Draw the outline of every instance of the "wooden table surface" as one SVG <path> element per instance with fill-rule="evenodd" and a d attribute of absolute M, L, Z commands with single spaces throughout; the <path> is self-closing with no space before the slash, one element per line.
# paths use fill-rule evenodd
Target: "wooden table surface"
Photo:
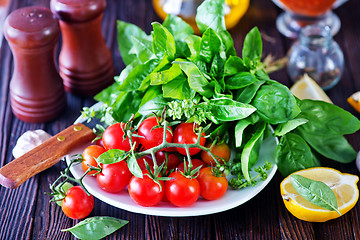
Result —
<path fill-rule="evenodd" d="M 133 213 L 113 207 L 96 199 L 94 210 L 90 216 L 111 216 L 129 220 L 129 224 L 106 239 L 337 239 L 360 239 L 360 206 L 359 202 L 350 212 L 340 218 L 323 223 L 310 223 L 296 219 L 285 208 L 281 198 L 279 186 L 282 178 L 278 172 L 268 186 L 249 202 L 230 210 L 212 215 L 192 217 L 159 217 Z M 49 183 L 55 180 L 61 170 L 65 168 L 65 163 L 61 162 L 27 181 L 14 191 L 0 186 L 0 239 L 73 239 L 70 233 L 60 230 L 75 225 L 77 221 L 72 220 L 63 214 L 60 207 L 53 203 L 49 203 L 49 196 L 43 193 L 49 191 Z M 0 53 L 0 150 L 0 167 L 13 160 L 12 150 L 18 138 L 27 130 L 43 129 L 53 135 L 71 124 L 78 116 L 82 107 L 92 105 L 95 100 L 67 94 L 68 107 L 61 117 L 54 121 L 46 123 L 31 124 L 20 121 L 12 115 L 9 98 L 9 84 L 13 68 L 13 58 L 7 42 L 3 38 Z M 339 84 L 327 93 L 335 104 L 359 116 L 346 101 L 346 98 L 356 91 L 360 91 L 360 27 L 359 23 L 360 1 L 350 0 L 335 11 L 341 19 L 342 28 L 335 38 L 344 52 L 345 60 L 345 71 Z M 230 31 L 234 39 L 237 52 L 240 53 L 245 34 L 254 26 L 258 26 L 264 37 L 264 56 L 271 54 L 278 58 L 283 57 L 293 42 L 280 35 L 275 26 L 275 20 L 281 11 L 269 0 L 251 0 L 251 5 L 245 16 L 237 26 Z M 117 49 L 116 19 L 134 23 L 150 34 L 151 28 L 150 22 L 161 21 L 152 8 L 152 0 L 108 0 L 103 23 L 103 34 L 113 54 L 117 74 L 123 69 L 124 65 Z M 1 11 L 7 14 L 17 8 L 34 5 L 49 6 L 49 0 L 11 0 L 7 11 Z M 342 164 L 331 163 L 333 167 L 345 172 L 360 175 L 354 163 Z M 271 77 L 288 86 L 291 84 L 285 69 L 272 74 Z M 360 137 L 358 132 L 347 138 L 357 151 L 360 146 Z"/>

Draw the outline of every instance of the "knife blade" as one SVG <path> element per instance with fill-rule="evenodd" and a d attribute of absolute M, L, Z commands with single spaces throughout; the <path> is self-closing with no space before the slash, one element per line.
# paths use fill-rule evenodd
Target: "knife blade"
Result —
<path fill-rule="evenodd" d="M 62 157 L 77 147 L 86 143 L 90 143 L 96 136 L 93 132 L 93 130 L 81 123 L 76 123 L 65 129 L 25 154 L 20 157 L 15 159 L 1 168 L 0 171 L 0 184 L 5 187 L 13 189 L 16 188 L 33 176 L 49 168 L 59 162 Z"/>

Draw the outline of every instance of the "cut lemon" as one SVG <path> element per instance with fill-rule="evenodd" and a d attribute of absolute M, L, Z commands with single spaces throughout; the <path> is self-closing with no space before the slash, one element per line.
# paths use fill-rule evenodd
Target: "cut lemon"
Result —
<path fill-rule="evenodd" d="M 344 214 L 354 207 L 358 200 L 359 196 L 359 191 L 357 185 L 359 178 L 358 176 L 349 174 L 344 174 L 332 168 L 318 167 L 299 171 L 294 173 L 310 179 L 323 182 L 329 186 L 333 191 L 337 199 L 338 209 L 341 214 Z M 341 216 L 335 211 L 331 211 L 317 206 L 311 203 L 298 194 L 293 187 L 290 181 L 290 175 L 281 182 L 280 187 L 282 197 L 286 208 L 296 217 L 302 220 L 313 222 L 324 222 Z"/>
<path fill-rule="evenodd" d="M 347 100 L 350 105 L 357 111 L 360 112 L 360 91 L 356 92 L 350 96 Z"/>
<path fill-rule="evenodd" d="M 331 99 L 330 99 L 318 84 L 311 78 L 306 74 L 301 78 L 301 79 L 296 82 L 295 83 L 290 89 L 291 92 L 297 97 L 302 100 L 302 99 L 306 99 L 319 100 L 327 102 L 332 103 Z"/>

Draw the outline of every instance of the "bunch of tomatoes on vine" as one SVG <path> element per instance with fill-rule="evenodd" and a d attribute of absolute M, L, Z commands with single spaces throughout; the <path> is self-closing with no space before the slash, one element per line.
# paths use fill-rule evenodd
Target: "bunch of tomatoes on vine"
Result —
<path fill-rule="evenodd" d="M 54 200 L 61 206 L 64 213 L 70 218 L 79 219 L 86 217 L 92 211 L 94 204 L 94 199 L 87 191 L 82 182 L 84 177 L 95 177 L 100 188 L 106 192 L 115 193 L 127 191 L 133 201 L 142 206 L 147 207 L 155 206 L 161 201 L 169 202 L 178 207 L 184 207 L 192 205 L 201 197 L 207 200 L 215 200 L 222 197 L 228 189 L 228 181 L 226 177 L 226 163 L 230 160 L 231 152 L 228 144 L 217 136 L 215 138 L 204 135 L 209 126 L 203 128 L 195 123 L 179 122 L 168 122 L 164 116 L 159 117 L 155 115 L 146 118 L 133 127 L 133 119 L 126 123 L 116 123 L 108 127 L 104 131 L 93 144 L 86 147 L 82 155 L 74 156 L 70 165 L 50 187 Z M 81 163 L 85 174 L 79 179 L 74 179 L 68 174 L 71 164 Z M 81 186 L 72 186 L 69 181 L 77 182 Z"/>

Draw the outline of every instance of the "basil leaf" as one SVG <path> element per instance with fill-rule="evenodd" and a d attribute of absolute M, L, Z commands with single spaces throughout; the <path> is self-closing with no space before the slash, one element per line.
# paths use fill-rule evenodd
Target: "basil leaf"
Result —
<path fill-rule="evenodd" d="M 199 55 L 200 49 L 201 37 L 200 37 L 196 35 L 191 35 L 187 37 L 186 37 L 185 41 L 187 44 L 190 50 L 191 54 L 190 59 L 195 60 Z"/>
<path fill-rule="evenodd" d="M 198 27 L 201 32 L 205 32 L 208 28 L 215 30 L 215 32 L 223 31 L 226 30 L 225 21 L 225 17 L 224 19 L 225 12 L 224 8 L 225 4 L 225 0 L 207 0 L 209 1 L 204 1 L 197 9 L 197 13 L 195 19 Z"/>
<path fill-rule="evenodd" d="M 192 35 L 194 32 L 192 27 L 181 18 L 175 15 L 169 14 L 168 14 L 164 21 L 162 25 L 169 30 L 169 32 L 173 35 L 175 40 L 183 40 L 188 36 Z"/>
<path fill-rule="evenodd" d="M 101 239 L 111 234 L 127 224 L 128 224 L 128 221 L 115 218 L 111 217 L 104 216 L 102 217 L 94 217 L 88 218 L 80 222 L 74 226 L 70 228 L 60 230 L 63 232 L 70 231 L 76 238 L 83 239 L 90 239 L 94 240 Z"/>
<path fill-rule="evenodd" d="M 161 114 L 161 113 L 166 105 L 167 105 L 167 101 L 165 99 L 162 95 L 158 95 L 158 96 L 145 103 L 145 104 L 141 106 L 138 112 L 142 115 L 145 116 L 147 116 L 153 113 L 153 112 L 157 114 Z"/>
<path fill-rule="evenodd" d="M 248 72 L 240 72 L 228 78 L 225 78 L 226 88 L 231 90 L 243 88 L 252 84 L 258 81 L 255 77 L 255 76 Z"/>
<path fill-rule="evenodd" d="M 288 122 L 279 124 L 275 130 L 274 134 L 276 135 L 274 136 L 280 136 L 284 135 L 289 132 L 293 130 L 299 126 L 304 124 L 308 122 L 308 120 L 303 118 L 297 118 L 295 119 L 289 120 Z"/>
<path fill-rule="evenodd" d="M 231 99 L 226 98 L 223 98 L 219 99 L 213 99 L 209 101 L 209 107 L 212 114 L 217 120 L 224 121 L 232 121 L 242 119 L 247 117 L 257 110 L 256 109 L 256 108 L 248 104 L 237 102 Z"/>
<path fill-rule="evenodd" d="M 251 124 L 253 123 L 247 119 L 243 119 L 239 121 L 238 121 L 235 127 L 235 147 L 239 148 L 242 144 L 243 135 L 245 128 Z"/>
<path fill-rule="evenodd" d="M 227 76 L 236 74 L 240 72 L 247 72 L 248 70 L 244 64 L 242 59 L 240 57 L 236 56 L 230 56 L 227 60 L 225 64 L 224 71 L 224 75 Z"/>
<path fill-rule="evenodd" d="M 255 27 L 249 31 L 244 40 L 244 42 L 242 52 L 242 56 L 243 58 L 247 58 L 254 61 L 260 61 L 262 53 L 262 42 L 261 35 L 257 27 Z"/>
<path fill-rule="evenodd" d="M 151 36 L 148 36 L 142 29 L 135 25 L 130 23 L 127 23 L 123 21 L 117 20 L 117 25 L 118 39 L 119 45 L 118 43 L 120 53 L 122 57 L 123 62 L 127 65 L 134 61 L 138 57 L 134 54 L 129 52 L 131 51 L 130 50 L 133 46 L 132 37 L 136 37 L 142 39 L 147 39 L 151 42 Z"/>
<path fill-rule="evenodd" d="M 131 37 L 133 45 L 134 46 L 130 49 L 129 53 L 132 53 L 136 55 L 138 59 L 139 60 L 143 63 L 145 63 L 151 59 L 156 58 L 156 57 L 152 49 L 152 41 L 147 39 L 139 38 L 135 36 L 133 36 Z"/>
<path fill-rule="evenodd" d="M 352 115 L 352 114 L 333 104 L 321 101 L 307 100 L 299 100 L 300 104 L 301 111 L 299 117 L 304 118 L 310 121 L 306 124 L 301 126 L 301 131 L 309 134 L 322 136 L 351 134 L 357 131 L 360 127 L 360 123 L 359 119 Z"/>
<path fill-rule="evenodd" d="M 224 44 L 226 52 L 226 58 L 229 58 L 231 56 L 236 56 L 236 51 L 234 47 L 234 43 L 230 33 L 227 31 L 219 31 L 217 32 L 222 41 L 223 45 Z"/>
<path fill-rule="evenodd" d="M 182 100 L 187 99 L 191 99 L 195 96 L 196 92 L 192 89 L 190 87 L 187 80 L 184 76 L 181 75 L 173 80 L 163 85 L 162 84 L 163 96 L 165 97 Z"/>
<path fill-rule="evenodd" d="M 175 44 L 175 40 L 173 36 L 169 31 L 169 30 L 164 27 L 159 23 L 154 22 L 153 24 L 152 22 L 153 30 L 153 48 L 155 53 L 157 57 L 161 58 L 166 54 L 169 58 L 170 59 L 174 59 L 175 57 L 176 49 Z"/>
<path fill-rule="evenodd" d="M 119 162 L 123 160 L 128 157 L 129 153 L 125 151 L 118 149 L 109 149 L 109 150 L 101 154 L 96 160 L 98 163 L 106 164 L 110 164 Z"/>
<path fill-rule="evenodd" d="M 180 75 L 182 75 L 182 71 L 179 65 L 175 64 L 168 69 L 160 72 L 154 72 L 150 74 L 151 84 L 152 85 L 160 85 L 165 84 L 173 80 Z"/>
<path fill-rule="evenodd" d="M 143 177 L 142 171 L 137 162 L 137 160 L 132 154 L 128 159 L 128 167 L 131 173 L 135 176 L 141 178 Z"/>
<path fill-rule="evenodd" d="M 143 82 L 148 76 L 156 67 L 158 63 L 157 59 L 153 59 L 144 64 L 139 65 L 133 68 L 131 72 L 128 75 L 121 83 L 119 90 L 124 91 L 128 91 L 128 92 L 132 91 L 137 90 L 142 86 Z"/>
<path fill-rule="evenodd" d="M 248 86 L 237 91 L 237 96 L 235 96 L 235 100 L 241 102 L 245 103 L 249 103 L 252 101 L 260 87 L 266 82 L 264 81 L 257 81 L 252 84 Z"/>
<path fill-rule="evenodd" d="M 328 185 L 320 181 L 316 181 L 302 176 L 300 175 L 294 174 L 290 176 L 290 180 L 292 185 L 297 192 L 308 201 L 313 204 L 331 211 L 336 211 L 341 217 L 341 214 L 338 209 L 337 200 L 335 194 Z"/>
<path fill-rule="evenodd" d="M 213 78 L 214 79 L 223 79 L 223 75 L 225 60 L 226 62 L 225 56 L 225 52 L 224 55 L 221 49 L 220 52 L 216 53 L 215 54 L 213 60 L 211 64 L 210 70 L 210 74 Z M 221 89 L 223 91 L 225 90 L 225 86 L 226 85 L 222 84 Z"/>
<path fill-rule="evenodd" d="M 266 128 L 267 124 L 263 122 L 260 122 L 260 123 L 256 125 L 256 129 L 253 135 L 250 139 L 245 145 L 241 155 L 241 169 L 245 179 L 246 180 L 249 182 L 251 181 L 249 172 L 250 158 L 251 152 L 253 149 L 256 143 L 262 136 Z"/>
<path fill-rule="evenodd" d="M 356 157 L 357 153 L 354 149 L 348 142 L 344 136 L 320 136 L 315 134 L 311 134 L 305 133 L 300 129 L 301 126 L 295 130 L 305 139 L 307 143 L 319 153 L 327 158 L 328 158 L 341 163 L 349 163 L 353 161 Z"/>
<path fill-rule="evenodd" d="M 183 71 L 184 71 L 188 78 L 188 82 L 191 88 L 195 91 L 208 98 L 209 98 L 214 95 L 213 94 L 213 90 L 209 84 L 208 80 L 204 77 L 203 73 L 199 69 L 194 63 L 186 61 L 174 61 L 173 64 L 178 64 Z"/>
<path fill-rule="evenodd" d="M 143 93 L 138 91 L 135 91 L 131 92 L 122 92 L 118 93 L 118 97 L 117 95 L 115 99 L 116 99 L 112 104 L 113 113 L 112 114 L 115 119 L 119 122 L 127 122 L 130 118 L 132 114 L 137 112 L 143 96 Z"/>
<path fill-rule="evenodd" d="M 279 83 L 275 82 L 270 82 L 266 85 L 261 86 L 251 104 L 256 108 L 257 108 L 257 112 L 262 119 L 266 122 L 273 124 L 277 124 L 285 122 L 296 117 L 300 113 L 300 109 L 297 104 L 296 99 L 287 87 Z"/>
<path fill-rule="evenodd" d="M 285 177 L 294 172 L 300 170 L 308 168 L 315 167 L 319 166 L 318 163 L 312 153 L 311 149 L 303 139 L 299 135 L 292 133 L 288 133 L 281 137 L 279 143 L 276 148 L 275 157 L 275 161 L 281 174 Z"/>
<path fill-rule="evenodd" d="M 201 39 L 200 46 L 200 51 L 199 55 L 201 60 L 207 63 L 211 63 L 212 60 L 216 53 L 218 53 L 220 49 L 221 44 L 221 40 L 220 39 L 214 31 L 213 29 L 209 28 L 204 33 Z"/>

